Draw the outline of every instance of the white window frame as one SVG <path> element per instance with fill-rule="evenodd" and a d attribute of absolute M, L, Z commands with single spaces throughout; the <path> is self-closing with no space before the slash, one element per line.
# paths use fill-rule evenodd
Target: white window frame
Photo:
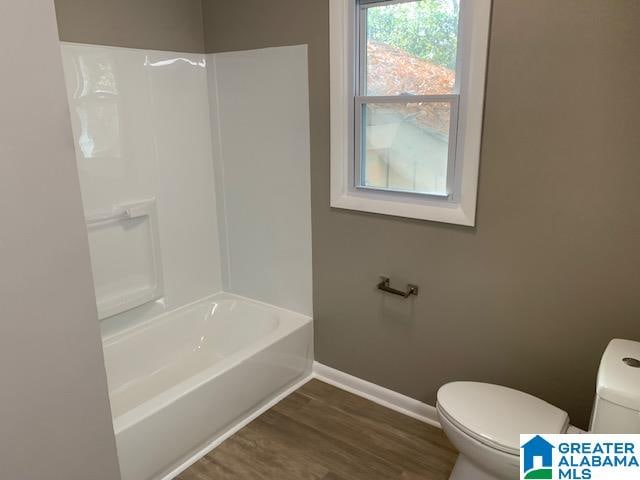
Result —
<path fill-rule="evenodd" d="M 330 0 L 331 173 L 331 207 L 470 226 L 475 226 L 479 165 L 491 5 L 491 0 L 461 0 L 457 76 L 456 81 L 459 93 L 457 126 L 453 126 L 451 133 L 454 137 L 454 160 L 448 180 L 450 192 L 447 196 L 427 195 L 357 187 L 356 154 L 355 142 L 358 136 L 356 122 L 356 104 L 360 102 L 356 95 L 356 76 L 358 71 L 356 17 L 359 13 L 357 0 Z"/>

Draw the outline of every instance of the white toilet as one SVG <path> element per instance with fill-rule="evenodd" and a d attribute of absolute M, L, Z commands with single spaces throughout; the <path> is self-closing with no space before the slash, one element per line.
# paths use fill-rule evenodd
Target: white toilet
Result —
<path fill-rule="evenodd" d="M 542 400 L 525 393 L 505 387 L 475 382 L 455 382 L 442 386 L 438 393 L 437 409 L 440 422 L 447 436 L 460 453 L 449 480 L 515 480 L 519 478 L 519 435 L 533 433 L 566 433 L 570 422 L 567 413 Z M 611 341 L 603 355 L 598 373 L 596 397 L 591 420 L 590 431 L 594 433 L 640 433 L 640 342 L 616 339 Z"/>

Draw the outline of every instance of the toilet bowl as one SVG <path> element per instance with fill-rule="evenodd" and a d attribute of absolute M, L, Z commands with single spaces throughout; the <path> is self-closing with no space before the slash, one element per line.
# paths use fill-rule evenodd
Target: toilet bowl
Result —
<path fill-rule="evenodd" d="M 566 433 L 569 421 L 567 413 L 542 400 L 522 392 L 501 386 L 472 382 L 454 382 L 441 387 L 437 396 L 437 412 L 444 431 L 452 443 L 461 452 L 449 480 L 514 480 L 520 478 L 519 463 L 519 434 L 551 434 Z M 608 345 L 601 359 L 596 386 L 596 396 L 589 431 L 595 433 L 640 434 L 640 342 L 615 338 Z"/>
<path fill-rule="evenodd" d="M 456 382 L 443 386 L 438 393 L 437 412 L 444 431 L 452 443 L 460 453 L 452 474 L 449 480 L 514 480 L 519 478 L 520 433 L 565 433 L 569 424 L 568 414 L 542 400 L 522 392 L 501 386 L 472 382 Z"/>

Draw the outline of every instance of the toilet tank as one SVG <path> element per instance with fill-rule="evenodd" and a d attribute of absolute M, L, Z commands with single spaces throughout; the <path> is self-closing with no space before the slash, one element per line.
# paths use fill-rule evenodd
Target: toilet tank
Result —
<path fill-rule="evenodd" d="M 589 432 L 596 433 L 626 433 L 635 434 L 640 433 L 640 342 L 618 339 L 614 339 L 609 344 L 602 357 L 597 379 L 596 396 L 592 413 Z"/>

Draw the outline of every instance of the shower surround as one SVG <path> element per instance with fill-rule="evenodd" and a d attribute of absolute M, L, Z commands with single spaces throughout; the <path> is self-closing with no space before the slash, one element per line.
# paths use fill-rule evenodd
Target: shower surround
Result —
<path fill-rule="evenodd" d="M 299 46 L 206 55 L 63 43 L 62 50 L 91 255 L 97 303 L 101 324 L 114 423 L 123 480 L 146 480 L 169 478 L 213 446 L 224 434 L 309 375 L 313 356 L 308 84 L 306 46 Z"/>

